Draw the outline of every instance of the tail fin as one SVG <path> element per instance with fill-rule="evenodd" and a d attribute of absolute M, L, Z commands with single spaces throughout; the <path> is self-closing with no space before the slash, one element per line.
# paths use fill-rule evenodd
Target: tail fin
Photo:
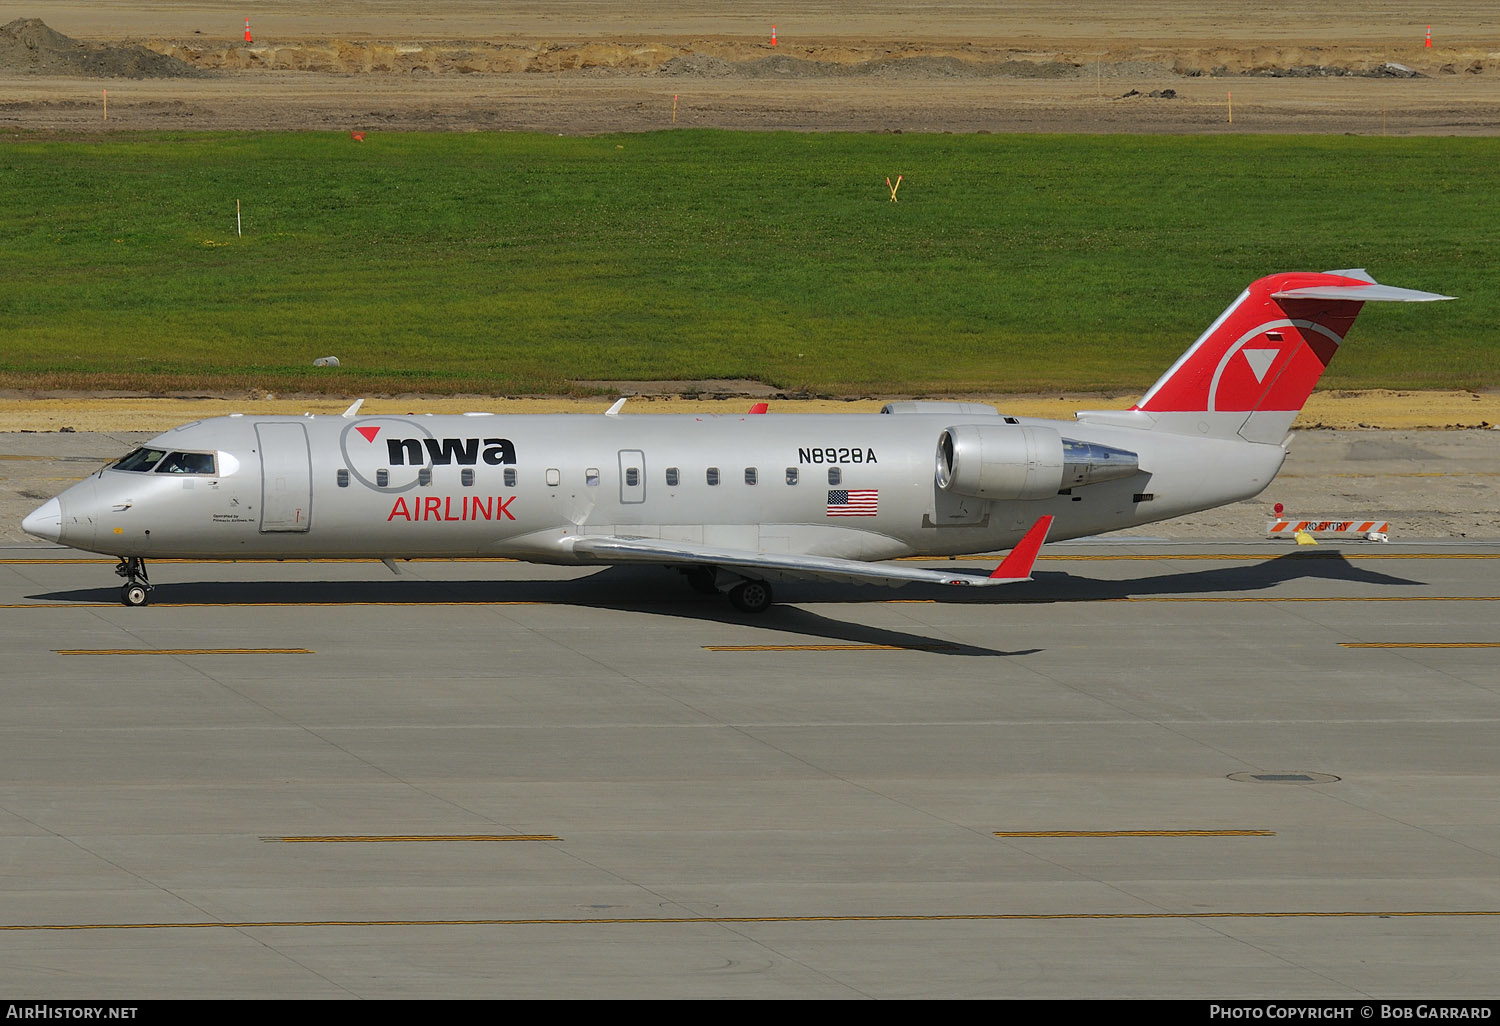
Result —
<path fill-rule="evenodd" d="M 1250 441 L 1279 442 L 1291 425 L 1366 301 L 1410 302 L 1444 300 L 1453 297 L 1377 284 L 1362 268 L 1321 273 L 1301 272 L 1285 273 L 1263 278 L 1250 285 L 1132 409 L 1147 414 L 1157 430 L 1225 438 L 1238 435 Z"/>

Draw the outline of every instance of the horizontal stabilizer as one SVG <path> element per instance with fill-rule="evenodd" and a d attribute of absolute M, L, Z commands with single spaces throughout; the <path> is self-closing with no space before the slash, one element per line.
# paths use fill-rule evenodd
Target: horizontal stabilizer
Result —
<path fill-rule="evenodd" d="M 1372 283 L 1368 285 L 1326 285 L 1289 289 L 1271 293 L 1273 299 L 1322 299 L 1360 302 L 1379 301 L 1406 302 L 1424 302 L 1450 300 L 1456 297 L 1409 289 Z"/>

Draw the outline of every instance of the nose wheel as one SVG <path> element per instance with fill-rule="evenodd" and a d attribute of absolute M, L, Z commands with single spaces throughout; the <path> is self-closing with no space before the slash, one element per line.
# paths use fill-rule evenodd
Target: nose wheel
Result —
<path fill-rule="evenodd" d="M 126 583 L 121 590 L 121 602 L 127 606 L 142 606 L 147 604 L 153 586 L 150 584 L 144 560 L 138 557 L 123 557 L 115 568 L 115 574 L 126 579 Z"/>

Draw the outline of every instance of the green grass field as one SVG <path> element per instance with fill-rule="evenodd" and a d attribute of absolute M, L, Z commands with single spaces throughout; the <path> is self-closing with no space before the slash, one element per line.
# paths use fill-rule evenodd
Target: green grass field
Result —
<path fill-rule="evenodd" d="M 1500 265 L 1500 140 L 1428 138 L 768 134 L 677 131 L 582 138 L 519 134 L 371 134 L 364 143 L 329 134 L 160 134 L 71 142 L 0 138 L 0 383 L 15 387 L 322 390 L 359 395 L 418 390 L 509 394 L 572 391 L 572 380 L 753 377 L 787 390 L 837 394 L 964 391 L 1137 390 L 1147 387 L 1253 278 L 1281 270 L 1367 267 L 1380 281 L 1459 296 L 1458 303 L 1368 307 L 1323 383 L 1328 387 L 1482 388 L 1500 386 L 1495 268 Z M 313 358 L 336 354 L 341 369 L 313 371 Z M 883 180 L 905 176 L 893 204 Z"/>

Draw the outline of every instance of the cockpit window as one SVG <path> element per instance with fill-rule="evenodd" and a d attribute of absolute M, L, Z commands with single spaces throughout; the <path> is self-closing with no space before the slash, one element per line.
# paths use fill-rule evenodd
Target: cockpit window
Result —
<path fill-rule="evenodd" d="M 215 474 L 215 465 L 214 454 L 208 453 L 173 452 L 162 458 L 155 468 L 155 473 L 165 473 L 211 475 Z"/>
<path fill-rule="evenodd" d="M 166 451 L 152 448 L 138 448 L 112 465 L 109 469 L 128 471 L 144 472 L 149 471 L 166 455 Z"/>

